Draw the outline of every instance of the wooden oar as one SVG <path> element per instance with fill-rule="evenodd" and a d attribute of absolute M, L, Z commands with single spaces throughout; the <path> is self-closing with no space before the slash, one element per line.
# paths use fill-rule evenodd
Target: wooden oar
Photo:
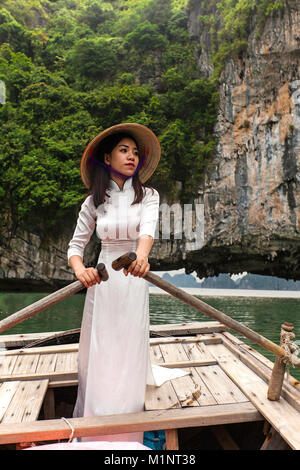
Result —
<path fill-rule="evenodd" d="M 218 310 L 214 308 L 197 298 L 187 293 L 151 272 L 150 272 L 143 278 L 160 288 L 204 314 L 220 322 L 264 348 L 276 355 L 282 358 L 286 356 L 286 352 L 283 348 L 237 321 Z M 127 268 L 136 258 L 135 253 L 126 253 L 113 262 L 112 265 L 113 269 L 119 270 L 123 268 Z M 295 366 L 300 368 L 300 358 L 295 365 Z"/>
<path fill-rule="evenodd" d="M 45 309 L 74 294 L 85 288 L 84 284 L 81 281 L 77 280 L 65 287 L 45 297 L 34 303 L 11 315 L 0 321 L 0 333 L 12 327 L 28 318 L 33 316 Z M 96 268 L 102 281 L 106 281 L 108 278 L 108 274 L 105 266 L 103 263 L 99 263 Z"/>

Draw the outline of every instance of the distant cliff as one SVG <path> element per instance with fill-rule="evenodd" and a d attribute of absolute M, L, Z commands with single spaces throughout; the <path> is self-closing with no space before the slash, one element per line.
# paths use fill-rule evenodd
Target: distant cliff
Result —
<path fill-rule="evenodd" d="M 297 291 L 300 289 L 300 281 L 286 280 L 278 277 L 257 275 L 249 273 L 242 276 L 235 280 L 231 278 L 229 274 L 219 274 L 218 276 L 208 277 L 201 281 L 197 280 L 193 275 L 177 274 L 172 276 L 168 273 L 164 273 L 162 277 L 167 281 L 179 287 L 194 288 L 205 288 L 228 289 L 240 289 L 263 290 Z"/>

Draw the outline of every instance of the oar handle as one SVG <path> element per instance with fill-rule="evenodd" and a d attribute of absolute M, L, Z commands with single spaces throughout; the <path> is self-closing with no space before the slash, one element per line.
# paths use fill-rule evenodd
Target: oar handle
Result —
<path fill-rule="evenodd" d="M 266 338 L 235 320 L 218 310 L 212 307 L 194 296 L 187 293 L 153 273 L 151 271 L 143 278 L 148 281 L 189 305 L 206 315 L 218 321 L 254 342 L 264 348 L 268 350 L 277 356 L 285 357 L 286 353 L 284 349 Z M 119 269 L 126 268 L 130 264 L 129 261 L 132 257 L 128 258 L 128 253 L 125 254 L 112 263 L 113 269 L 117 260 Z M 300 367 L 300 360 L 298 364 L 293 364 L 297 367 Z"/>
<path fill-rule="evenodd" d="M 104 263 L 99 263 L 96 267 L 97 270 L 100 277 L 102 281 L 107 281 L 109 277 L 109 276 Z"/>
<path fill-rule="evenodd" d="M 12 327 L 30 317 L 33 316 L 47 308 L 72 295 L 82 290 L 86 286 L 80 281 L 78 280 L 73 282 L 67 286 L 49 295 L 13 314 L 0 321 L 0 333 Z M 99 263 L 96 268 L 102 281 L 106 281 L 109 277 L 105 266 L 103 263 Z"/>
<path fill-rule="evenodd" d="M 118 258 L 112 262 L 112 266 L 114 270 L 118 271 L 122 269 L 123 268 L 127 268 L 132 262 L 136 260 L 136 253 L 132 252 L 128 252 Z"/>

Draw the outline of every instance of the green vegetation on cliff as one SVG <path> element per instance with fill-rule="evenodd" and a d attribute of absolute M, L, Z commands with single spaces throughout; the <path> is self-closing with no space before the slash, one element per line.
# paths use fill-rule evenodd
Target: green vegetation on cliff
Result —
<path fill-rule="evenodd" d="M 85 146 L 99 131 L 118 122 L 135 121 L 149 126 L 160 138 L 163 150 L 161 163 L 151 183 L 171 195 L 174 190 L 174 179 L 182 182 L 182 199 L 191 198 L 202 178 L 204 165 L 212 158 L 214 145 L 213 130 L 218 103 L 218 97 L 214 83 L 199 76 L 194 41 L 188 36 L 186 0 L 117 0 L 108 2 L 103 0 L 3 0 L 0 9 L 0 79 L 6 84 L 6 103 L 0 107 L 0 161 L 1 169 L 0 192 L 0 207 L 2 224 L 27 227 L 43 235 L 58 229 L 64 218 L 76 210 L 85 193 L 79 174 L 79 162 Z"/>
<path fill-rule="evenodd" d="M 281 12 L 286 4 L 286 0 L 201 0 L 201 13 L 198 19 L 201 25 L 210 31 L 212 42 L 212 61 L 214 65 L 214 76 L 218 77 L 224 66 L 225 61 L 229 58 L 237 55 L 247 50 L 249 36 L 255 25 L 258 36 L 262 31 L 266 20 L 272 12 Z M 190 0 L 190 9 L 194 5 L 199 4 L 199 0 Z"/>
<path fill-rule="evenodd" d="M 64 220 L 75 212 L 85 193 L 79 174 L 79 162 L 85 146 L 101 130 L 119 122 L 133 121 L 148 125 L 158 136 L 162 145 L 162 158 L 158 170 L 149 182 L 169 195 L 174 195 L 175 188 L 174 181 L 181 181 L 181 200 L 186 201 L 195 196 L 207 165 L 213 157 L 215 145 L 213 132 L 218 108 L 218 94 L 215 80 L 201 77 L 199 72 L 196 41 L 188 35 L 188 11 L 192 11 L 194 0 L 2 0 L 0 4 L 0 78 L 6 85 L 6 102 L 0 106 L 0 226 L 29 228 L 45 236 L 64 227 Z M 217 70 L 219 63 L 245 43 L 254 0 L 202 0 L 203 12 L 200 20 L 209 24 L 214 41 L 215 66 Z M 265 13 L 279 5 L 279 1 L 259 0 L 255 9 L 264 8 Z M 219 13 L 213 18 L 211 6 L 217 7 Z M 218 22 L 223 26 L 218 30 Z"/>

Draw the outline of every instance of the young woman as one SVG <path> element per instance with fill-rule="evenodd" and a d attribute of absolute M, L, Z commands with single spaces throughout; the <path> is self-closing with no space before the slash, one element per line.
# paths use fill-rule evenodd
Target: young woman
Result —
<path fill-rule="evenodd" d="M 139 124 L 129 123 L 114 126 L 102 132 L 91 141 L 83 155 L 80 168 L 83 182 L 90 192 L 82 205 L 73 237 L 69 245 L 68 256 L 69 264 L 73 269 L 76 276 L 88 288 L 84 308 L 81 331 L 78 362 L 78 394 L 73 417 L 135 412 L 142 411 L 144 406 L 146 384 L 158 385 L 169 378 L 182 375 L 181 371 L 169 370 L 151 366 L 149 358 L 149 299 L 147 282 L 143 279 L 150 269 L 148 258 L 154 240 L 159 211 L 159 193 L 154 189 L 145 187 L 144 183 L 154 172 L 160 158 L 160 146 L 158 140 L 151 130 Z M 97 236 L 101 239 L 101 250 L 98 262 L 105 263 L 109 276 L 108 281 L 102 283 L 95 268 L 85 268 L 83 261 L 84 249 L 96 227 Z M 111 266 L 112 261 L 127 252 L 136 252 L 137 258 L 125 271 L 114 271 Z M 98 440 L 133 440 L 142 442 L 142 433 L 100 436 Z"/>

